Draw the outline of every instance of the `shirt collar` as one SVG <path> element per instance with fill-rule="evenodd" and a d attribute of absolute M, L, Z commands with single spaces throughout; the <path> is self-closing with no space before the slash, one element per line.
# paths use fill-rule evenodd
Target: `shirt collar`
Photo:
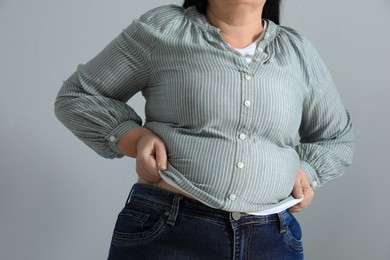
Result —
<path fill-rule="evenodd" d="M 210 31 L 214 33 L 219 33 L 220 29 L 210 24 L 207 20 L 204 15 L 199 12 L 195 6 L 190 6 L 185 10 L 184 14 L 191 20 L 196 24 L 202 28 L 202 29 Z M 267 45 L 275 39 L 279 32 L 280 27 L 272 21 L 267 19 L 265 19 L 267 22 L 267 28 L 266 28 L 263 40 L 258 44 L 259 49 L 260 47 L 264 49 Z"/>

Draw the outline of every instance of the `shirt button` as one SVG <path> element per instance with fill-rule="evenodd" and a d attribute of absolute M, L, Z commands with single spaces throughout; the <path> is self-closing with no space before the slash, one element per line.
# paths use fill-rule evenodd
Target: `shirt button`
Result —
<path fill-rule="evenodd" d="M 262 52 L 265 51 L 261 48 L 258 49 L 259 52 Z"/>
<path fill-rule="evenodd" d="M 312 183 L 312 187 L 315 188 L 317 185 L 318 187 L 318 182 L 317 181 L 313 181 Z"/>
<path fill-rule="evenodd" d="M 261 62 L 261 59 L 256 58 L 256 59 L 253 60 L 258 63 Z"/>
<path fill-rule="evenodd" d="M 245 75 L 245 79 L 247 80 L 251 80 L 253 78 L 249 75 Z"/>
<path fill-rule="evenodd" d="M 116 141 L 116 137 L 114 136 L 110 136 L 109 139 L 110 142 L 115 142 Z"/>
<path fill-rule="evenodd" d="M 246 100 L 244 103 L 245 106 L 248 107 L 252 104 L 251 103 L 249 100 Z"/>
<path fill-rule="evenodd" d="M 245 140 L 247 136 L 244 134 L 240 134 L 239 137 L 241 140 Z"/>
<path fill-rule="evenodd" d="M 245 165 L 241 162 L 239 162 L 235 165 L 239 168 L 242 169 L 244 166 Z"/>
<path fill-rule="evenodd" d="M 237 199 L 237 195 L 233 194 L 230 194 L 229 197 L 230 200 L 233 201 Z"/>

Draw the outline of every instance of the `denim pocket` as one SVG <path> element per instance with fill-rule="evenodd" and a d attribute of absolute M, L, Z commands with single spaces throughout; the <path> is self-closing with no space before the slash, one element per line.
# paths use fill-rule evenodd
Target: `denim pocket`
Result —
<path fill-rule="evenodd" d="M 286 214 L 283 214 L 285 227 L 286 232 L 283 233 L 284 238 L 290 247 L 294 250 L 299 252 L 303 251 L 302 238 L 302 233 L 301 228 L 299 223 L 294 216 L 290 213 L 286 211 Z"/>
<path fill-rule="evenodd" d="M 157 237 L 166 227 L 166 219 L 169 214 L 165 210 L 157 208 L 149 207 L 145 205 L 140 206 L 141 203 L 131 202 L 119 213 L 113 234 L 112 243 L 121 246 L 129 246 L 142 243 L 146 243 Z"/>

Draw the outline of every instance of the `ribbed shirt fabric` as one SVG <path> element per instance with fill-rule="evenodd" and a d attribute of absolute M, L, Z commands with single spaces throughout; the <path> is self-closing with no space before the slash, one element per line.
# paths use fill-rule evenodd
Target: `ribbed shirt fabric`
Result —
<path fill-rule="evenodd" d="M 354 146 L 351 119 L 334 86 L 331 76 L 316 50 L 309 41 L 291 28 L 277 25 L 268 19 L 264 37 L 258 44 L 252 61 L 248 63 L 243 56 L 223 40 L 219 29 L 209 24 L 194 6 L 187 9 L 173 5 L 159 7 L 147 12 L 129 26 L 96 56 L 84 65 L 79 65 L 76 71 L 64 83 L 58 94 L 55 105 L 56 115 L 72 132 L 100 155 L 108 158 L 123 157 L 116 144 L 122 135 L 131 129 L 142 125 L 142 120 L 126 102 L 140 90 L 146 100 L 144 126 L 163 139 L 166 145 L 168 158 L 168 169 L 162 173 L 187 193 L 213 207 L 228 211 L 255 212 L 277 207 L 293 199 L 291 194 L 297 170 L 300 166 L 307 174 L 314 189 L 342 174 L 351 163 Z M 294 141 L 299 134 L 301 140 L 298 144 Z"/>
<path fill-rule="evenodd" d="M 251 62 L 256 52 L 256 49 L 258 42 L 262 40 L 264 36 L 267 24 L 266 20 L 263 20 L 263 30 L 260 36 L 254 42 L 243 48 L 233 48 L 236 50 L 242 55 L 244 56 L 247 62 Z M 278 213 L 291 207 L 297 204 L 301 201 L 302 201 L 303 197 L 302 198 L 294 199 L 279 205 L 278 206 L 263 210 L 255 212 L 244 212 L 251 215 L 268 215 Z M 162 173 L 160 171 L 160 175 L 163 180 L 170 185 L 184 193 L 188 193 L 187 192 L 173 182 L 167 177 Z M 201 201 L 207 205 L 209 203 Z"/>

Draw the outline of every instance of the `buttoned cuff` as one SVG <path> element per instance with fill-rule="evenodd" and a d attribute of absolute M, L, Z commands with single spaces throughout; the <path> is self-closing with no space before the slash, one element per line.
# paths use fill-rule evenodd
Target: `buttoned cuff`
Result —
<path fill-rule="evenodd" d="M 308 163 L 304 161 L 300 161 L 300 168 L 306 173 L 311 185 L 312 189 L 314 190 L 320 186 L 320 181 L 315 169 Z"/>
<path fill-rule="evenodd" d="M 141 127 L 140 125 L 133 121 L 125 121 L 109 133 L 105 138 L 108 142 L 111 149 L 123 157 L 124 156 L 121 152 L 117 145 L 118 142 L 124 134 L 133 128 L 137 127 Z"/>

